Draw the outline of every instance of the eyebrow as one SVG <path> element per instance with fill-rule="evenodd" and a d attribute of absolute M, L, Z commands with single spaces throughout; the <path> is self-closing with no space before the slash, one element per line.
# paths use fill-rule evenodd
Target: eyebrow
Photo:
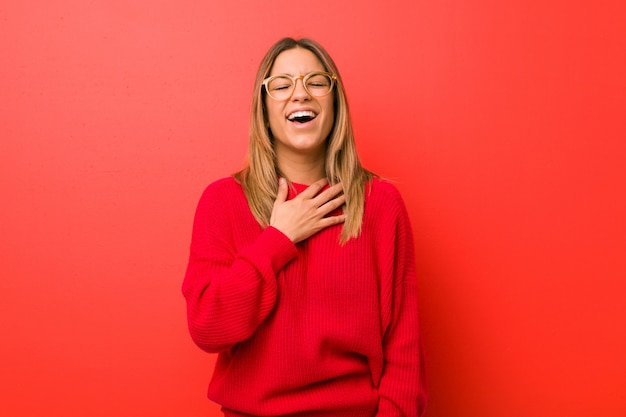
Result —
<path fill-rule="evenodd" d="M 296 77 L 296 76 L 290 73 L 276 73 L 278 74 L 268 75 L 268 77 L 278 76 L 285 75 L 287 75 L 292 77 Z M 327 71 L 323 69 L 321 70 L 313 70 L 301 75 L 305 76 L 311 73 L 320 72 L 327 72 Z"/>

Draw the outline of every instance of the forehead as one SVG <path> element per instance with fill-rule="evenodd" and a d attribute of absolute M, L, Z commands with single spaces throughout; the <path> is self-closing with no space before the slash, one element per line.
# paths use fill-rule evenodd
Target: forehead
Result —
<path fill-rule="evenodd" d="M 284 51 L 278 55 L 274 62 L 270 75 L 283 74 L 287 74 L 295 76 L 304 75 L 313 71 L 324 71 L 325 69 L 323 65 L 313 52 L 303 48 L 298 47 Z"/>

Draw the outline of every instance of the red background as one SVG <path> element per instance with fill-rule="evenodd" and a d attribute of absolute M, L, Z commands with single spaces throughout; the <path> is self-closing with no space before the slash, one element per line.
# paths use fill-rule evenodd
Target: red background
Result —
<path fill-rule="evenodd" d="M 311 36 L 325 45 L 342 70 L 353 113 L 359 151 L 366 166 L 395 181 L 405 197 L 415 230 L 423 331 L 428 357 L 431 402 L 427 417 L 578 416 L 626 416 L 626 197 L 625 140 L 626 54 L 625 8 L 623 1 L 376 1 L 342 2 L 145 0 L 4 1 L 0 7 L 0 175 L 1 205 L 0 402 L 6 416 L 216 416 L 218 411 L 204 397 L 214 358 L 196 349 L 188 336 L 180 287 L 186 264 L 193 212 L 201 191 L 210 182 L 240 168 L 246 151 L 249 100 L 256 67 L 267 48 L 281 36 Z"/>

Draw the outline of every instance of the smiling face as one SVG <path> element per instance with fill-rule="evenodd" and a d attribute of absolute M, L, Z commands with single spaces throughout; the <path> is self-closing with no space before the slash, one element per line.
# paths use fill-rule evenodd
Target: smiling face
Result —
<path fill-rule="evenodd" d="M 306 92 L 301 79 L 296 81 L 293 94 L 289 99 L 280 101 L 273 99 L 266 94 L 265 101 L 270 129 L 274 140 L 274 146 L 278 159 L 289 155 L 293 156 L 297 155 L 318 159 L 324 157 L 326 150 L 326 141 L 332 129 L 334 121 L 334 92 L 322 97 L 313 97 Z M 285 51 L 279 54 L 274 62 L 269 76 L 287 74 L 295 77 L 302 76 L 315 71 L 325 71 L 324 67 L 314 53 L 304 48 L 297 47 Z"/>

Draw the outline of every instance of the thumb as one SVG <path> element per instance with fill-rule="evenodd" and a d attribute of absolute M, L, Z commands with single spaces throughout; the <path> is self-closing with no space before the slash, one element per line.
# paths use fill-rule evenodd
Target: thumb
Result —
<path fill-rule="evenodd" d="M 279 180 L 278 190 L 277 194 L 276 203 L 282 203 L 286 201 L 288 194 L 288 188 L 286 179 L 281 177 Z"/>

